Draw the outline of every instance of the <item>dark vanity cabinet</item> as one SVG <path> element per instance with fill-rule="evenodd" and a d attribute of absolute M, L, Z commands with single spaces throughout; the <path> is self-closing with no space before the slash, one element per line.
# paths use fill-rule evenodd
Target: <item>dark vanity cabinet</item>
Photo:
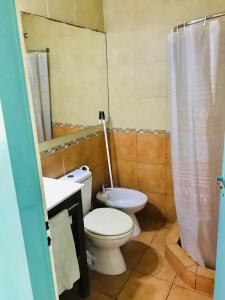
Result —
<path fill-rule="evenodd" d="M 74 300 L 79 299 L 78 295 L 83 298 L 86 298 L 89 294 L 89 278 L 87 261 L 85 241 L 85 236 L 83 218 L 81 191 L 80 190 L 74 194 L 48 211 L 48 216 L 50 220 L 52 218 L 66 208 L 68 210 L 69 214 L 72 218 L 72 224 L 71 226 L 75 244 L 76 248 L 79 265 L 80 271 L 80 279 L 76 282 L 71 290 L 66 291 L 58 297 L 61 300 Z"/>

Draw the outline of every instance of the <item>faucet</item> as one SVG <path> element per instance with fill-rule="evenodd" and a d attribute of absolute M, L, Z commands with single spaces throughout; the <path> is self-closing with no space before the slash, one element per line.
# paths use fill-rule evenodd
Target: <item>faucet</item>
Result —
<path fill-rule="evenodd" d="M 109 187 L 109 184 L 101 184 L 100 187 L 100 192 L 104 194 L 106 191 L 106 187 Z"/>

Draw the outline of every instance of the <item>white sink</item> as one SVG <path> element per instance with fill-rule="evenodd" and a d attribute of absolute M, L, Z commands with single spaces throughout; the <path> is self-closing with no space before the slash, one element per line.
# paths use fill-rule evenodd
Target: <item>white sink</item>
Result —
<path fill-rule="evenodd" d="M 48 177 L 43 177 L 44 189 L 45 198 L 47 210 L 49 210 L 58 205 L 58 204 L 62 202 L 72 195 L 79 191 L 83 186 L 83 184 L 57 179 L 47 178 Z"/>

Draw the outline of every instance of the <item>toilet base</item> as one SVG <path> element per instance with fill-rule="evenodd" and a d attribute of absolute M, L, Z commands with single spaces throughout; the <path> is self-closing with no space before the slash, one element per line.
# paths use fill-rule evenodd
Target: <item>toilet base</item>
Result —
<path fill-rule="evenodd" d="M 132 218 L 134 226 L 133 232 L 132 236 L 134 237 L 138 236 L 141 232 L 141 229 L 139 223 L 135 214 L 133 213 L 128 213 L 128 215 Z"/>
<path fill-rule="evenodd" d="M 121 248 L 115 248 L 111 249 L 107 248 L 98 248 L 89 243 L 88 247 L 88 251 L 89 251 L 93 259 L 91 265 L 89 265 L 90 268 L 100 273 L 102 273 L 108 275 L 118 275 L 126 271 L 126 265 L 120 249 Z"/>

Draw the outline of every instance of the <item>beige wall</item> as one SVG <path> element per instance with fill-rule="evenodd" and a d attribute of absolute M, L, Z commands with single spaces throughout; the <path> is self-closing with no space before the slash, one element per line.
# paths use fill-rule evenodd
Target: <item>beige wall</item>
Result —
<path fill-rule="evenodd" d="M 102 0 L 16 0 L 18 8 L 23 11 L 51 18 L 57 20 L 97 30 L 104 31 L 104 24 L 103 15 Z"/>
<path fill-rule="evenodd" d="M 151 129 L 169 129 L 169 108 L 167 94 L 167 33 L 171 30 L 172 26 L 190 19 L 225 10 L 225 0 L 143 0 L 139 1 L 135 0 L 104 0 L 104 5 L 105 29 L 107 33 L 108 44 L 109 77 L 110 99 L 110 109 L 113 127 L 119 127 Z"/>
<path fill-rule="evenodd" d="M 105 33 L 103 33 L 73 26 L 63 23 L 57 22 L 41 17 L 29 14 L 24 14 L 22 18 L 24 32 L 28 32 L 28 39 L 25 39 L 26 47 L 29 50 L 50 48 L 49 61 L 52 116 L 52 121 L 63 123 L 88 125 L 90 126 L 98 124 L 98 112 L 103 109 L 107 115 L 108 107 L 107 74 Z"/>

